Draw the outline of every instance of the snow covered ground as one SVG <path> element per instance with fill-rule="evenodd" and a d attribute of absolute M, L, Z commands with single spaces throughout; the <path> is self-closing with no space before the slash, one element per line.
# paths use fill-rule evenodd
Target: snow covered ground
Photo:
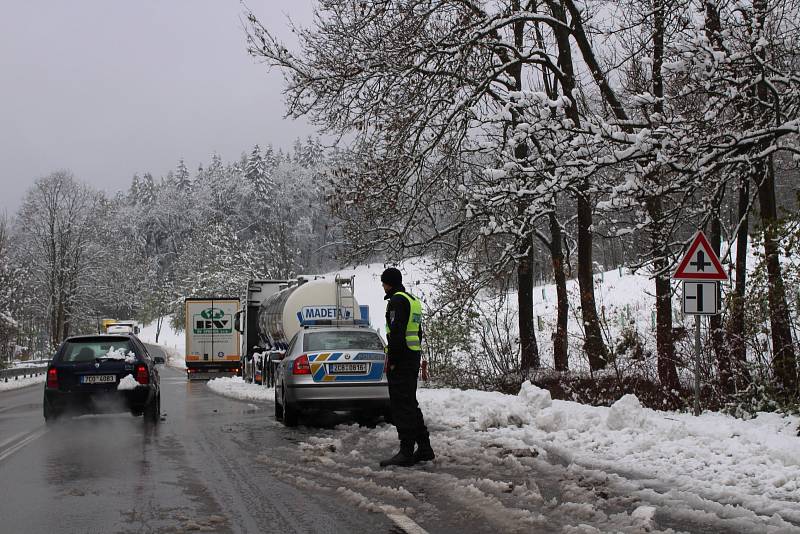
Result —
<path fill-rule="evenodd" d="M 0 379 L 0 391 L 5 391 L 15 389 L 17 389 L 44 382 L 46 377 L 45 373 L 37 376 L 24 378 L 20 377 L 16 380 L 13 378 L 9 378 L 7 383 L 4 379 Z"/>
<path fill-rule="evenodd" d="M 250 401 L 272 401 L 274 398 L 274 388 L 270 388 L 257 384 L 245 383 L 241 377 L 222 377 L 210 380 L 207 384 L 212 390 L 219 394 L 241 400 Z"/>
<path fill-rule="evenodd" d="M 138 335 L 139 338 L 146 343 L 157 344 L 163 348 L 167 358 L 167 365 L 181 369 L 185 369 L 185 337 L 183 332 L 179 332 L 172 329 L 169 323 L 169 317 L 165 318 L 158 336 L 158 342 L 156 343 L 156 323 L 154 322 L 148 324 L 143 327 Z"/>
<path fill-rule="evenodd" d="M 625 396 L 611 407 L 592 407 L 565 401 L 551 401 L 549 393 L 526 383 L 518 395 L 446 389 L 419 389 L 419 397 L 438 457 L 421 475 L 416 469 L 389 477 L 413 486 L 413 482 L 452 485 L 451 498 L 497 508 L 495 517 L 487 518 L 505 531 L 516 531 L 522 526 L 543 528 L 559 517 L 560 528 L 548 531 L 577 532 L 618 531 L 633 532 L 680 530 L 701 524 L 712 532 L 800 532 L 800 438 L 796 437 L 800 418 L 763 414 L 748 422 L 712 412 L 697 416 L 643 409 L 634 396 Z M 423 513 L 425 507 L 410 495 L 395 502 L 388 486 L 374 487 L 386 473 L 377 468 L 377 460 L 397 447 L 395 427 L 385 424 L 372 428 L 347 423 L 331 430 L 312 428 L 308 438 L 298 446 L 307 463 L 322 463 L 328 478 L 339 472 L 338 487 L 347 487 L 355 504 L 374 503 L 382 494 L 386 506 L 399 506 L 410 515 Z M 273 390 L 223 377 L 208 383 L 215 392 L 242 400 L 271 402 Z M 266 456 L 262 461 L 269 464 L 275 461 Z M 305 480 L 314 479 L 311 470 Z"/>

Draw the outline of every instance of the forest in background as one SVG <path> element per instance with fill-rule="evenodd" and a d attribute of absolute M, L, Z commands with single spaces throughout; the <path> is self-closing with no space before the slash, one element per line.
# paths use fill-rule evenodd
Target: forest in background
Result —
<path fill-rule="evenodd" d="M 194 296 L 240 296 L 250 278 L 289 278 L 301 273 L 323 271 L 334 266 L 337 232 L 325 200 L 328 190 L 327 161 L 331 157 L 316 140 L 297 141 L 289 153 L 256 146 L 237 161 L 225 162 L 215 154 L 195 171 L 189 171 L 183 161 L 157 179 L 151 173 L 135 174 L 127 191 L 111 194 L 90 187 L 65 169 L 38 179 L 27 193 L 17 213 L 0 221 L 0 291 L 4 297 L 0 318 L 0 340 L 3 344 L 3 360 L 15 349 L 37 355 L 47 354 L 67 336 L 96 331 L 102 318 L 134 318 L 142 322 L 173 320 L 176 326 L 182 325 L 183 298 Z"/>

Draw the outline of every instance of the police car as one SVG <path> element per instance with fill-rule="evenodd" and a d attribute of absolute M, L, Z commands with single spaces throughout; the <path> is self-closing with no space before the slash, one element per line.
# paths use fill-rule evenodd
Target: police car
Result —
<path fill-rule="evenodd" d="M 386 375 L 386 359 L 383 341 L 377 332 L 364 325 L 352 324 L 333 326 L 304 325 L 291 340 L 277 367 L 275 377 L 275 417 L 287 426 L 296 426 L 301 412 L 313 409 L 336 411 L 344 410 L 387 415 L 389 410 L 389 396 Z"/>

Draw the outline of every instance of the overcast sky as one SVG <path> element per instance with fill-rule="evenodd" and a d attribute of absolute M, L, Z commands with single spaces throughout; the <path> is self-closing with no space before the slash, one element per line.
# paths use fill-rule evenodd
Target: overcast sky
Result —
<path fill-rule="evenodd" d="M 57 169 L 70 169 L 78 178 L 110 192 L 127 188 L 134 173 L 148 171 L 158 177 L 172 169 L 182 156 L 192 172 L 216 151 L 228 162 L 256 144 L 289 148 L 293 139 L 315 133 L 307 123 L 285 120 L 281 72 L 268 70 L 248 55 L 241 21 L 243 8 L 238 0 L 142 0 L 130 1 L 88 0 L 26 0 L 4 3 L 0 31 L 0 210 L 13 214 L 31 183 Z M 312 0 L 247 0 L 264 24 L 291 43 L 291 34 L 286 27 L 286 15 L 303 25 L 312 19 Z"/>

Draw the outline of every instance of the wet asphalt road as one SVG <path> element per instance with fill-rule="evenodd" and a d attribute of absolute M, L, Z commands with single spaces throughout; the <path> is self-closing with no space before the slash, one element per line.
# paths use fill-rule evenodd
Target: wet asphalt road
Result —
<path fill-rule="evenodd" d="M 280 427 L 264 407 L 215 395 L 203 382 L 188 383 L 181 371 L 160 366 L 163 421 L 154 427 L 128 414 L 75 417 L 45 428 L 42 412 L 42 385 L 0 393 L 0 532 L 130 533 L 137 532 L 278 532 L 361 533 L 400 532 L 386 516 L 359 509 L 332 493 L 316 493 L 273 477 L 269 464 L 255 459 L 286 448 L 298 439 L 297 430 Z"/>

